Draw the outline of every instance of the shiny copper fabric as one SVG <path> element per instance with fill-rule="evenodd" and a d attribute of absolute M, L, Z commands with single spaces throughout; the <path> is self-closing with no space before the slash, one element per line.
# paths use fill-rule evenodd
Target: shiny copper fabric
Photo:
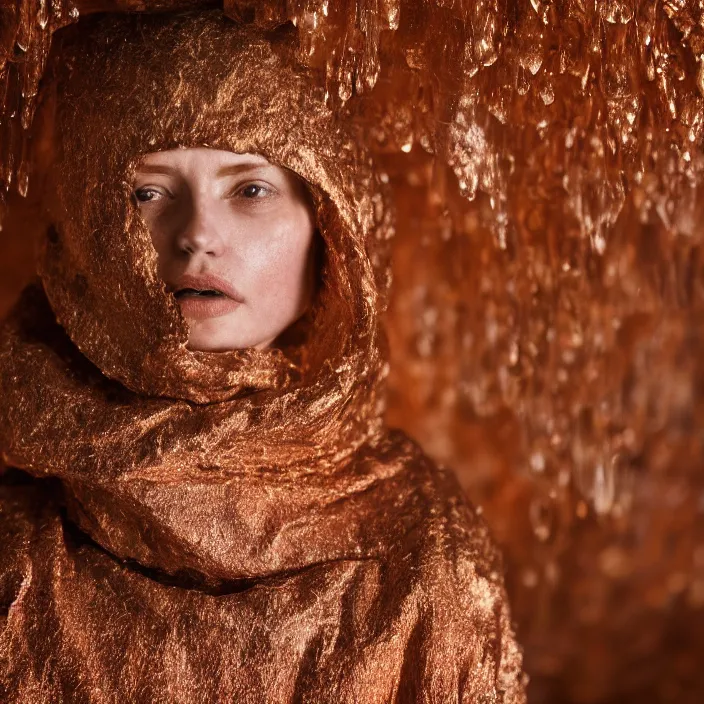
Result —
<path fill-rule="evenodd" d="M 265 28 L 292 22 L 302 62 L 319 69 L 330 103 L 361 113 L 393 192 L 398 225 L 393 254 L 394 285 L 387 318 L 390 346 L 388 420 L 419 440 L 431 458 L 454 469 L 504 549 L 508 588 L 534 702 L 594 704 L 700 704 L 704 699 L 704 445 L 704 248 L 704 4 L 699 0 L 562 0 L 558 2 L 491 0 L 95 0 L 0 0 L 0 194 L 9 185 L 9 209 L 0 234 L 0 310 L 4 313 L 27 277 L 26 253 L 37 216 L 38 179 L 27 171 L 36 88 L 53 31 L 97 11 L 145 12 L 185 6 L 222 5 L 227 14 Z"/>
<path fill-rule="evenodd" d="M 324 107 L 324 98 L 295 67 L 286 31 L 267 36 L 239 27 L 216 11 L 175 17 L 104 19 L 83 25 L 57 43 L 50 84 L 56 91 L 56 142 L 61 146 L 51 173 L 51 220 L 40 258 L 41 281 L 25 290 L 0 336 L 0 445 L 7 466 L 0 490 L 0 701 L 9 703 L 106 702 L 523 702 L 525 684 L 504 590 L 502 561 L 483 520 L 464 498 L 452 473 L 433 464 L 412 439 L 383 425 L 386 344 L 382 324 L 389 282 L 388 242 L 393 229 L 380 182 L 357 133 Z M 312 186 L 326 251 L 322 290 L 295 346 L 267 352 L 194 353 L 185 349 L 186 324 L 155 273 L 155 251 L 129 197 L 132 170 L 143 153 L 178 146 L 204 146 L 259 152 L 305 177 Z"/>

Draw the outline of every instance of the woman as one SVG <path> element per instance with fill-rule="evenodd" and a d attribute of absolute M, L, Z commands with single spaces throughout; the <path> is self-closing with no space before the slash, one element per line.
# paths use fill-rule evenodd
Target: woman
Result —
<path fill-rule="evenodd" d="M 10 467 L 0 492 L 0 606 L 0 700 L 10 702 L 523 702 L 525 684 L 503 584 L 501 559 L 484 522 L 462 496 L 452 473 L 432 463 L 412 440 L 383 424 L 386 347 L 381 321 L 390 282 L 388 255 L 391 222 L 381 183 L 355 132 L 326 109 L 323 96 L 294 64 L 288 33 L 263 36 L 210 12 L 165 17 L 101 19 L 67 33 L 57 47 L 46 105 L 55 105 L 53 149 L 47 168 L 49 229 L 40 257 L 41 286 L 29 287 L 4 326 L 0 347 L 0 446 Z M 263 178 L 223 185 L 216 173 L 236 170 L 245 158 L 287 180 L 290 211 L 265 228 L 261 203 L 246 204 Z M 266 247 L 252 234 L 269 235 L 281 226 L 278 252 L 258 271 L 252 262 Z M 316 228 L 323 243 L 318 287 L 311 272 Z M 291 300 L 267 299 L 266 279 Z M 155 182 L 154 164 L 174 180 Z M 297 178 L 306 180 L 309 202 Z"/>

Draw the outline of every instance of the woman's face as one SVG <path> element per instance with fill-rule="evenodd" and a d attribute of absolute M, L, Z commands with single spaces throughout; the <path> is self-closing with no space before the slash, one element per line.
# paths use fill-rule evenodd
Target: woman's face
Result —
<path fill-rule="evenodd" d="M 144 158 L 135 175 L 134 198 L 149 229 L 158 257 L 159 274 L 176 298 L 189 327 L 188 347 L 193 350 L 222 351 L 248 347 L 266 348 L 288 327 L 301 316 L 311 302 L 315 287 L 314 252 L 315 222 L 311 203 L 303 181 L 292 172 L 272 164 L 258 154 L 242 154 L 207 148 L 190 148 L 151 153 Z"/>

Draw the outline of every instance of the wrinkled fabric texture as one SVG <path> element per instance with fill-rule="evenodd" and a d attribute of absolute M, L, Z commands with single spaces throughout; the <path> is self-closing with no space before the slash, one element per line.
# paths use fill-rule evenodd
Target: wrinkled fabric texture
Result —
<path fill-rule="evenodd" d="M 525 684 L 504 589 L 502 560 L 483 520 L 463 496 L 451 472 L 433 464 L 414 441 L 383 423 L 387 353 L 382 321 L 390 281 L 388 251 L 393 222 L 381 182 L 353 127 L 325 107 L 324 97 L 293 60 L 287 31 L 265 35 L 235 24 L 216 11 L 173 16 L 102 18 L 69 30 L 56 42 L 50 84 L 58 96 L 55 126 L 60 148 L 50 174 L 52 223 L 39 254 L 39 280 L 25 292 L 5 323 L 0 339 L 0 444 L 8 470 L 0 479 L 0 699 L 11 703 L 106 702 L 523 702 Z M 312 310 L 300 320 L 295 344 L 278 350 L 205 353 L 186 350 L 187 326 L 156 272 L 156 253 L 130 196 L 132 171 L 144 153 L 181 146 L 206 146 L 259 154 L 300 174 L 311 186 L 325 251 L 321 289 Z"/>

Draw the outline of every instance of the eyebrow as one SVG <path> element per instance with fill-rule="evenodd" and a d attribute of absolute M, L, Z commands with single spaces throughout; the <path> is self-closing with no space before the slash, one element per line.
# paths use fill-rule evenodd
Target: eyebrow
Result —
<path fill-rule="evenodd" d="M 272 166 L 269 161 L 257 161 L 251 160 L 239 163 L 223 166 L 217 171 L 216 176 L 221 177 L 240 173 L 256 169 L 269 168 Z M 154 174 L 178 175 L 178 169 L 172 167 L 167 165 L 157 164 L 142 164 L 136 168 L 136 173 Z"/>
<path fill-rule="evenodd" d="M 272 166 L 269 162 L 265 161 L 264 162 L 256 161 L 248 161 L 240 163 L 224 166 L 219 169 L 216 174 L 217 177 L 221 177 L 257 169 L 266 169 Z"/>
<path fill-rule="evenodd" d="M 169 166 L 156 164 L 151 165 L 147 164 L 143 164 L 138 166 L 135 170 L 136 173 L 161 174 L 175 175 L 177 172 L 177 170 Z"/>

